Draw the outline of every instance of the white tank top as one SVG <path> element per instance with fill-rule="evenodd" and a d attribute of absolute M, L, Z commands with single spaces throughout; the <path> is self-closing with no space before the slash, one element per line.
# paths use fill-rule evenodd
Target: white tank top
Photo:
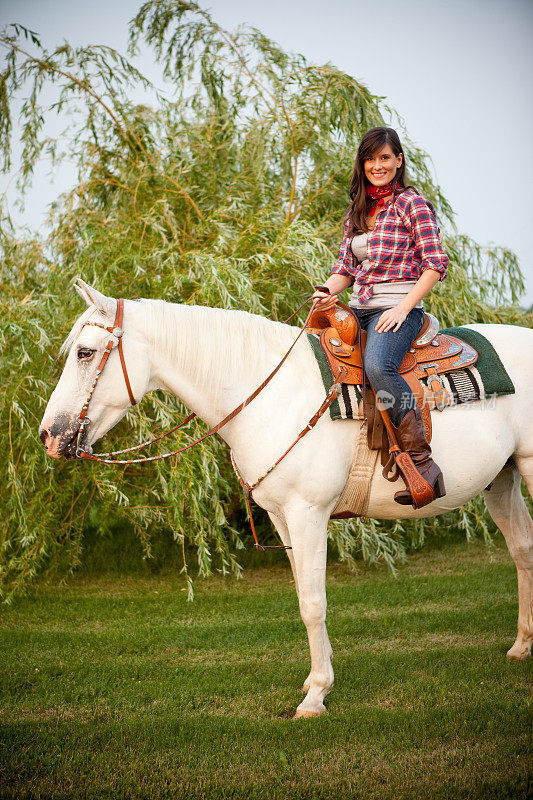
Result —
<path fill-rule="evenodd" d="M 373 295 L 363 304 L 359 302 L 358 293 L 361 288 L 359 284 L 355 283 L 353 292 L 348 305 L 358 308 L 386 308 L 395 306 L 406 296 L 416 283 L 416 281 L 395 281 L 393 282 L 379 282 L 373 284 Z M 353 254 L 358 261 L 361 268 L 366 269 L 371 268 L 371 263 L 368 257 L 368 231 L 367 232 L 354 236 L 351 242 L 351 249 Z M 420 300 L 416 307 L 421 308 L 424 306 Z"/>

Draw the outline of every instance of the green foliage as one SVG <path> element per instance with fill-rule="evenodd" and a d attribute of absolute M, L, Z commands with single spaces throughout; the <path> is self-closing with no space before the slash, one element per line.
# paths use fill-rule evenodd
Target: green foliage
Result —
<path fill-rule="evenodd" d="M 30 181 L 37 158 L 67 156 L 78 164 L 78 180 L 73 189 L 54 204 L 51 233 L 43 240 L 13 231 L 6 211 L 1 223 L 0 308 L 1 341 L 0 438 L 3 455 L 0 578 L 3 596 L 9 599 L 46 566 L 80 563 L 80 535 L 86 525 L 102 532 L 124 522 L 134 527 L 149 557 L 151 543 L 161 530 L 170 530 L 183 551 L 185 576 L 191 587 L 185 547 L 195 546 L 200 575 L 213 569 L 240 573 L 236 553 L 248 540 L 238 489 L 223 442 L 213 440 L 174 463 L 113 471 L 85 464 L 49 463 L 38 441 L 37 428 L 47 398 L 59 375 L 58 350 L 81 306 L 68 284 L 78 275 L 112 296 L 153 297 L 247 310 L 283 320 L 307 296 L 313 283 L 324 279 L 335 259 L 356 143 L 366 130 L 392 117 L 404 140 L 412 182 L 436 205 L 451 263 L 449 279 L 432 294 L 428 304 L 445 325 L 477 321 L 530 322 L 516 304 L 524 283 L 514 254 L 500 247 L 489 251 L 455 232 L 451 208 L 433 180 L 428 157 L 410 141 L 401 119 L 357 80 L 332 66 L 311 66 L 303 56 L 283 52 L 255 28 L 225 32 L 196 3 L 162 0 L 145 3 L 131 24 L 130 55 L 148 42 L 176 91 L 172 101 L 158 95 L 124 55 L 103 47 L 72 48 L 66 43 L 49 53 L 34 32 L 13 25 L 0 38 L 7 53 L 6 67 L 0 78 L 0 138 L 6 166 L 11 163 L 12 105 L 21 94 L 22 155 L 19 173 L 21 189 Z M 410 526 L 361 522 L 333 525 L 332 536 L 343 559 L 361 551 L 366 559 L 384 559 L 391 565 L 403 552 L 406 539 L 421 543 L 424 530 L 442 524 L 431 522 Z M 109 447 L 120 447 L 170 425 L 183 410 L 175 400 L 156 393 L 131 412 L 110 436 Z M 46 122 L 55 113 L 63 121 L 68 110 L 68 132 L 54 138 L 46 134 Z M 466 520 L 469 533 L 479 524 L 478 512 L 450 515 L 451 525 Z M 151 93 L 151 105 L 134 104 L 129 98 L 140 86 Z M 57 93 L 50 109 L 43 106 L 51 91 Z"/>

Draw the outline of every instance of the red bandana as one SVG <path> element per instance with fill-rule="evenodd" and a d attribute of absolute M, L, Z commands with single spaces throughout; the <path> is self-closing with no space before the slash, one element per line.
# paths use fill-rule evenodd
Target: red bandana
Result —
<path fill-rule="evenodd" d="M 392 194 L 393 194 L 393 187 L 394 179 L 385 185 L 381 186 L 375 186 L 371 184 L 366 184 L 365 189 L 367 200 L 367 204 L 368 216 L 372 216 L 381 207 L 385 206 L 384 198 Z"/>

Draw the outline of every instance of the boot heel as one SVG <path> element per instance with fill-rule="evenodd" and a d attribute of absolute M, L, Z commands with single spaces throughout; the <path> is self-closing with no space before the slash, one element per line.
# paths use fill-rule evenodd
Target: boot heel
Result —
<path fill-rule="evenodd" d="M 437 479 L 433 485 L 433 489 L 435 493 L 435 498 L 439 498 L 445 496 L 446 492 L 442 473 L 441 472 Z"/>

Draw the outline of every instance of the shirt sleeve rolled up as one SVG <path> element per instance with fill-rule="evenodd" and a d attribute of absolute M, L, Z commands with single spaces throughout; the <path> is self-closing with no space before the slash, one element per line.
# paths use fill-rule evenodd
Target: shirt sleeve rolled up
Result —
<path fill-rule="evenodd" d="M 343 237 L 340 248 L 339 256 L 337 261 L 332 268 L 332 274 L 339 274 L 344 275 L 350 278 L 353 285 L 354 279 L 355 260 L 350 247 L 352 237 L 348 236 L 348 221 L 346 220 L 344 224 L 344 230 Z"/>
<path fill-rule="evenodd" d="M 412 234 L 415 248 L 418 252 L 422 261 L 421 270 L 432 269 L 439 273 L 441 282 L 446 277 L 449 260 L 442 247 L 436 216 L 432 204 L 419 195 L 415 195 L 407 207 L 403 222 Z"/>

